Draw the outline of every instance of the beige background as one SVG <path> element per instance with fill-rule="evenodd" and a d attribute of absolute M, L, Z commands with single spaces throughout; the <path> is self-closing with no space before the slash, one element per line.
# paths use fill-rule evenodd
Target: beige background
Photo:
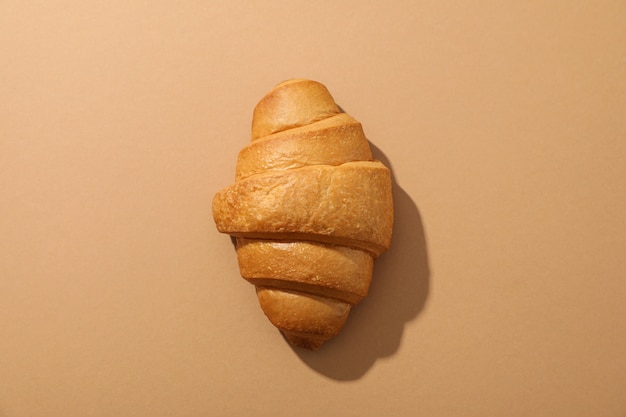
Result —
<path fill-rule="evenodd" d="M 439 2 L 431 1 L 368 2 L 331 0 L 254 2 L 154 2 L 3 1 L 0 10 L 0 417 L 43 416 L 332 416 L 626 416 L 626 3 L 622 1 Z M 210 212 L 212 194 L 233 181 L 237 151 L 248 141 L 252 107 L 274 84 L 291 77 L 315 78 L 327 85 L 341 106 L 361 121 L 378 155 L 392 167 L 395 178 L 396 227 L 392 249 L 378 260 L 370 296 L 354 310 L 342 334 L 316 353 L 292 350 L 263 315 L 251 286 L 239 278 L 234 250 L 228 237 L 217 233 Z"/>

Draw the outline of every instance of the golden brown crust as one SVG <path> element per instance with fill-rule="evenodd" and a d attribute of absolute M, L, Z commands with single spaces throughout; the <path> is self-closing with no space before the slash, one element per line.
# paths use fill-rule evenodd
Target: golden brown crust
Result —
<path fill-rule="evenodd" d="M 237 237 L 237 255 L 242 276 L 256 286 L 260 306 L 270 320 L 293 345 L 316 350 L 325 341 L 337 334 L 346 321 L 351 307 L 366 296 L 371 279 L 374 259 L 389 247 L 393 223 L 393 208 L 390 171 L 380 162 L 372 160 L 369 144 L 358 121 L 341 111 L 326 88 L 321 83 L 299 79 L 284 82 L 275 87 L 259 102 L 254 111 L 252 127 L 252 142 L 239 152 L 235 183 L 218 192 L 213 199 L 213 216 L 219 231 Z"/>
<path fill-rule="evenodd" d="M 241 275 L 255 286 L 275 287 L 338 299 L 355 305 L 367 295 L 372 275 L 373 259 L 371 255 L 364 251 L 347 247 L 306 241 L 272 241 L 237 238 L 237 253 Z"/>
<path fill-rule="evenodd" d="M 350 304 L 330 298 L 271 288 L 257 287 L 257 294 L 260 306 L 273 325 L 282 331 L 292 342 L 297 341 L 302 347 L 314 348 L 322 343 L 338 334 L 347 319 L 351 308 Z"/>
<path fill-rule="evenodd" d="M 262 173 L 235 183 L 217 193 L 213 203 L 213 210 L 219 231 L 236 236 L 275 239 L 290 239 L 297 236 L 310 240 L 353 246 L 371 251 L 376 257 L 390 246 L 392 227 L 392 208 L 390 175 L 388 169 L 378 161 L 370 162 L 349 162 L 336 167 L 323 165 L 308 166 L 291 170 Z"/>
<path fill-rule="evenodd" d="M 278 132 L 297 127 L 307 125 L 339 113 L 341 113 L 333 98 L 325 86 L 315 81 L 297 79 L 283 82 L 272 89 L 257 105 L 254 109 L 252 127 L 252 140 Z"/>
<path fill-rule="evenodd" d="M 236 182 L 255 174 L 272 170 L 285 170 L 310 165 L 339 165 L 346 162 L 355 161 L 368 161 L 372 159 L 369 144 L 364 134 L 360 123 L 347 114 L 342 113 L 305 126 L 295 128 L 269 135 L 252 142 L 241 150 L 238 156 L 236 175 Z"/>

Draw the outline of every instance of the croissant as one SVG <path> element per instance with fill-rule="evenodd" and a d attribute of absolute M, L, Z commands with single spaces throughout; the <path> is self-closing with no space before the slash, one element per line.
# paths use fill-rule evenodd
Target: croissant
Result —
<path fill-rule="evenodd" d="M 242 277 L 255 285 L 260 306 L 273 325 L 277 327 L 293 345 L 315 350 L 338 333 L 345 323 L 351 308 L 366 297 L 371 280 L 374 259 L 390 247 L 393 221 L 393 207 L 390 170 L 379 161 L 372 160 L 371 150 L 360 123 L 340 109 L 325 86 L 315 81 L 297 79 L 283 82 L 272 89 L 254 108 L 252 127 L 252 141 L 239 152 L 235 184 L 218 191 L 213 200 L 213 216 L 218 230 L 236 238 L 236 252 Z"/>

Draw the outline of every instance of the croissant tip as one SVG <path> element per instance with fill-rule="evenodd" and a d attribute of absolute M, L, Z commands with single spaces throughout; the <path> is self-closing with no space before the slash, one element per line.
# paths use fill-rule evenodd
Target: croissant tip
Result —
<path fill-rule="evenodd" d="M 280 331 L 290 344 L 296 347 L 302 348 L 314 351 L 318 350 L 323 344 L 326 340 L 312 338 L 300 335 L 298 335 L 284 331 Z"/>
<path fill-rule="evenodd" d="M 274 88 L 277 88 L 285 85 L 290 84 L 301 82 L 314 82 L 314 81 L 309 79 L 303 78 L 290 78 L 292 79 L 287 79 L 277 84 Z"/>

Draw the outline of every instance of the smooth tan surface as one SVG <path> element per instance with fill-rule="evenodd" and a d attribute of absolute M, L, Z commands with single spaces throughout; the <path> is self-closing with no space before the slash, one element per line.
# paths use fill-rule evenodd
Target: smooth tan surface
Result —
<path fill-rule="evenodd" d="M 609 1 L 497 2 L 395 2 L 277 1 L 263 7 L 252 2 L 28 2 L 4 1 L 0 7 L 0 417 L 43 416 L 292 416 L 344 415 L 479 416 L 622 416 L 626 415 L 626 185 L 626 3 Z M 396 217 L 392 248 L 377 260 L 369 296 L 353 310 L 341 334 L 316 352 L 294 351 L 260 311 L 254 288 L 239 276 L 235 251 L 228 237 L 216 232 L 210 213 L 212 194 L 233 182 L 237 151 L 249 141 L 252 109 L 270 87 L 293 76 L 323 81 L 342 108 L 361 122 L 378 158 L 393 167 Z"/>

